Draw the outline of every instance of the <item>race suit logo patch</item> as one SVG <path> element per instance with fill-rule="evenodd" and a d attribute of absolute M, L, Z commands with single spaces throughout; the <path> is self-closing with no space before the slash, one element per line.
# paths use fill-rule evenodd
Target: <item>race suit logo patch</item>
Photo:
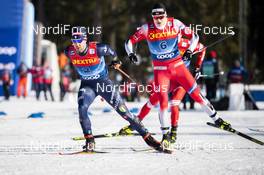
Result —
<path fill-rule="evenodd" d="M 99 59 L 97 58 L 88 58 L 86 59 L 72 59 L 72 64 L 76 66 L 90 66 L 94 65 L 99 64 Z"/>
<path fill-rule="evenodd" d="M 95 54 L 95 49 L 89 49 L 89 54 Z"/>
<path fill-rule="evenodd" d="M 148 36 L 150 40 L 161 39 L 165 39 L 171 37 L 173 37 L 177 35 L 177 32 L 174 30 L 170 30 L 172 31 L 164 32 L 153 32 L 149 33 L 149 36 Z"/>
<path fill-rule="evenodd" d="M 121 105 L 119 108 L 120 111 L 124 113 L 126 112 L 126 109 L 124 105 Z"/>

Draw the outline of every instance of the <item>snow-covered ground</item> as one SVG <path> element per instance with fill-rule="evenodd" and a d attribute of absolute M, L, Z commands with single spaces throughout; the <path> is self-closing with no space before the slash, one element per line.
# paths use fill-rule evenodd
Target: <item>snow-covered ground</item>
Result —
<path fill-rule="evenodd" d="M 111 175 L 149 174 L 153 175 L 180 174 L 264 174 L 264 147 L 232 134 L 207 126 L 206 122 L 211 120 L 205 114 L 199 110 L 195 111 L 183 111 L 181 112 L 176 149 L 175 153 L 171 155 L 159 153 L 152 151 L 139 151 L 149 147 L 143 141 L 141 137 L 123 137 L 96 139 L 96 149 L 109 152 L 105 154 L 81 155 L 58 155 L 57 153 L 64 151 L 78 151 L 85 141 L 74 141 L 70 139 L 75 136 L 81 136 L 82 134 L 78 119 L 77 107 L 75 101 L 75 97 L 66 102 L 53 102 L 37 101 L 33 98 L 23 99 L 17 99 L 13 97 L 8 103 L 4 101 L 0 102 L 0 112 L 6 112 L 7 116 L 0 116 L 0 175 L 13 174 L 38 175 L 54 174 L 58 175 L 67 174 Z M 264 141 L 264 133 L 251 131 L 247 128 L 258 128 L 263 130 L 264 126 L 264 115 L 263 111 L 253 111 L 231 112 L 226 111 L 220 113 L 224 118 L 232 123 L 233 127 L 252 136 Z M 94 134 L 99 134 L 117 131 L 128 123 L 112 111 L 108 113 L 103 113 L 102 109 L 107 106 L 106 102 L 102 102 L 98 98 L 91 107 L 93 130 Z M 144 122 L 145 126 L 152 132 L 159 133 L 155 137 L 160 140 L 161 138 L 157 113 L 157 109 L 153 109 L 149 116 Z M 27 118 L 30 114 L 36 112 L 45 112 L 44 118 L 32 119 Z M 127 103 L 130 108 L 143 106 L 144 102 L 139 103 Z M 137 153 L 133 150 L 139 150 Z"/>

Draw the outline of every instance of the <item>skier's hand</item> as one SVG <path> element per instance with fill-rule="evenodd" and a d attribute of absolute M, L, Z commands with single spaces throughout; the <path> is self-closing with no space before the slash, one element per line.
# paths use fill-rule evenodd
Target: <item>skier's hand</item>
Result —
<path fill-rule="evenodd" d="M 130 53 L 128 56 L 128 57 L 133 64 L 137 62 L 138 60 L 137 56 L 133 53 Z"/>
<path fill-rule="evenodd" d="M 110 62 L 112 63 L 109 64 L 109 67 L 111 67 L 115 69 L 117 69 L 121 66 L 122 62 L 118 60 L 114 60 Z"/>
<path fill-rule="evenodd" d="M 184 61 L 187 61 L 191 59 L 192 55 L 192 51 L 188 50 L 186 50 L 182 57 L 183 62 Z"/>
<path fill-rule="evenodd" d="M 200 68 L 196 68 L 194 72 L 195 77 L 194 75 L 195 80 L 198 80 L 200 78 L 201 74 Z"/>

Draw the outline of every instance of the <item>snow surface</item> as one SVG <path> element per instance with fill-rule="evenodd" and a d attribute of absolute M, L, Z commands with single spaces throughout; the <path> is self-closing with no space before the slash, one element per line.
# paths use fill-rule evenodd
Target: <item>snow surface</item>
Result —
<path fill-rule="evenodd" d="M 206 125 L 206 121 L 211 121 L 206 115 L 198 109 L 197 111 L 181 111 L 178 132 L 178 138 L 175 151 L 173 155 L 159 153 L 152 151 L 139 151 L 149 148 L 140 137 L 123 137 L 96 139 L 96 146 L 98 150 L 110 152 L 105 154 L 81 155 L 58 155 L 59 152 L 70 152 L 80 150 L 85 141 L 74 141 L 70 138 L 83 135 L 80 127 L 78 118 L 77 105 L 75 101 L 76 97 L 72 97 L 66 102 L 53 102 L 37 101 L 31 97 L 27 99 L 17 99 L 13 97 L 9 102 L 4 101 L 0 102 L 0 111 L 6 112 L 7 116 L 0 116 L 0 175 L 15 174 L 36 175 L 40 174 L 47 175 L 82 174 L 95 175 L 99 174 L 106 175 L 127 175 L 138 174 L 136 175 L 195 174 L 264 174 L 264 147 L 237 136 Z M 264 133 L 251 131 L 247 128 L 256 128 L 264 130 L 264 115 L 263 111 L 242 111 L 238 112 L 232 111 L 220 111 L 223 118 L 231 122 L 235 128 L 252 136 L 264 141 Z M 103 113 L 102 109 L 109 106 L 98 98 L 91 107 L 93 130 L 94 134 L 99 134 L 118 131 L 122 127 L 128 123 L 117 115 L 114 111 L 107 113 Z M 144 122 L 149 131 L 159 133 L 154 137 L 161 139 L 157 113 L 157 109 L 153 109 Z M 30 114 L 36 112 L 45 112 L 44 118 L 32 119 L 27 118 Z M 138 103 L 127 103 L 130 108 L 137 107 L 141 107 L 145 101 Z"/>

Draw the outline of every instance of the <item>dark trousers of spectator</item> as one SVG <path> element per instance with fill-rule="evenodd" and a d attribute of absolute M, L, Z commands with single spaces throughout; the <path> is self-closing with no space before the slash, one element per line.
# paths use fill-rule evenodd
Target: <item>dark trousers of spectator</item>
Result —
<path fill-rule="evenodd" d="M 45 88 L 44 86 L 44 94 L 46 101 L 47 99 L 47 92 L 51 93 L 50 94 L 51 100 L 54 101 L 54 98 L 52 90 L 52 84 L 46 84 L 48 83 L 44 84 Z"/>
<path fill-rule="evenodd" d="M 10 94 L 10 87 L 9 83 L 5 83 L 4 81 L 3 86 L 3 91 L 5 99 L 5 100 L 9 100 Z"/>
<path fill-rule="evenodd" d="M 63 101 L 67 91 L 64 85 L 62 85 L 64 84 L 60 82 L 60 101 Z"/>
<path fill-rule="evenodd" d="M 186 104 L 189 99 L 190 105 L 190 109 L 194 109 L 194 103 L 195 103 L 193 99 L 187 94 L 186 93 L 183 99 L 183 107 L 186 111 L 187 107 Z"/>
<path fill-rule="evenodd" d="M 40 95 L 41 91 L 44 91 L 45 100 L 47 100 L 47 97 L 45 91 L 44 84 L 42 83 L 35 83 L 34 86 L 36 93 L 36 99 L 39 100 Z"/>
<path fill-rule="evenodd" d="M 206 89 L 206 97 L 210 102 L 211 100 L 216 98 L 216 95 L 217 85 L 215 81 L 205 81 Z"/>

